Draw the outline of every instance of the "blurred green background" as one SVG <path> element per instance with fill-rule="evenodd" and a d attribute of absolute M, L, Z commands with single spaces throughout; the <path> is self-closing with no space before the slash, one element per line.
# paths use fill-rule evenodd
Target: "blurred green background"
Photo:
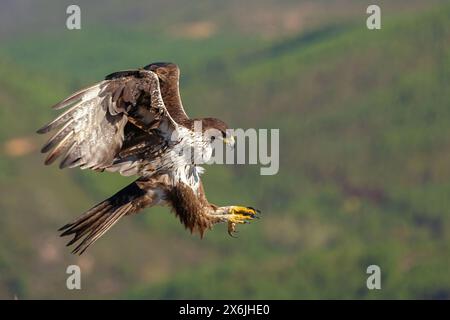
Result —
<path fill-rule="evenodd" d="M 373 1 L 303 1 L 299 0 L 201 1 L 75 1 L 81 8 L 82 30 L 66 30 L 66 7 L 74 1 L 1 1 L 0 10 L 0 299 L 58 298 L 148 298 L 290 299 L 331 298 L 393 299 L 402 298 L 450 299 L 450 5 L 448 1 L 375 1 L 382 9 L 382 30 L 371 31 L 366 28 L 366 8 Z M 155 61 L 173 61 L 181 67 L 181 91 L 185 107 L 191 116 L 214 116 L 225 120 L 234 128 L 280 128 L 280 172 L 273 176 L 259 176 L 259 165 L 209 166 L 203 179 L 209 201 L 222 205 L 237 204 L 253 205 L 263 210 L 262 220 L 241 227 L 238 240 L 228 237 L 225 226 L 217 226 L 202 240 L 186 231 L 168 208 L 152 208 L 139 215 L 123 219 L 83 256 L 72 256 L 55 230 L 130 182 L 120 175 L 44 167 L 39 148 L 45 139 L 33 132 L 56 115 L 49 107 L 73 91 L 97 81 L 113 71 L 142 66 Z M 82 290 L 66 290 L 66 266 L 77 263 L 82 269 Z M 381 266 L 383 289 L 371 291 L 366 288 L 366 267 L 372 264 Z"/>

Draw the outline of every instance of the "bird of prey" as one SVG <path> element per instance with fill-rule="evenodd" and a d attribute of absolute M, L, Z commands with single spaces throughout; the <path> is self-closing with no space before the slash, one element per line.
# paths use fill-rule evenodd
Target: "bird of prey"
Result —
<path fill-rule="evenodd" d="M 199 165 L 209 160 L 212 154 L 214 140 L 218 139 L 233 146 L 234 140 L 225 122 L 214 118 L 191 119 L 186 114 L 181 101 L 179 89 L 179 67 L 172 63 L 153 63 L 143 68 L 116 72 L 106 76 L 105 80 L 74 93 L 53 107 L 57 109 L 68 108 L 65 112 L 37 131 L 43 133 L 59 129 L 42 148 L 43 153 L 49 153 L 45 161 L 47 166 L 61 156 L 60 168 L 77 167 L 98 171 L 117 172 L 125 176 L 138 175 L 136 180 L 109 198 L 91 208 L 79 217 L 61 228 L 62 236 L 73 235 L 73 239 L 66 245 L 77 244 L 72 253 L 81 254 L 115 224 L 121 217 L 139 212 L 143 208 L 159 205 L 169 205 L 183 224 L 192 232 L 198 232 L 201 236 L 216 223 L 228 223 L 228 234 L 233 235 L 237 224 L 247 223 L 257 217 L 259 210 L 244 206 L 218 206 L 208 202 L 200 179 L 203 169 Z"/>

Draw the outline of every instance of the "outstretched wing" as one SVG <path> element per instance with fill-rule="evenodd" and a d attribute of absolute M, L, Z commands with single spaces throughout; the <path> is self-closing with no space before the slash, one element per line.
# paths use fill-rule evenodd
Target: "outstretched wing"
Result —
<path fill-rule="evenodd" d="M 162 99 L 157 75 L 151 71 L 145 70 L 134 70 L 119 73 L 115 76 L 73 94 L 61 102 L 55 105 L 54 109 L 70 108 L 37 132 L 44 133 L 54 130 L 59 129 L 42 148 L 43 153 L 49 153 L 45 161 L 47 165 L 53 163 L 58 157 L 62 156 L 60 168 L 79 166 L 83 169 L 103 170 L 110 168 L 128 176 L 127 172 L 137 173 L 133 168 L 133 161 L 123 161 L 124 157 L 136 161 L 140 155 L 148 154 L 149 152 L 142 152 L 143 148 L 151 148 L 151 153 L 156 154 L 161 148 L 165 139 L 171 136 L 172 132 L 177 129 L 177 125 L 169 114 Z M 153 144 L 148 146 L 149 141 Z"/>

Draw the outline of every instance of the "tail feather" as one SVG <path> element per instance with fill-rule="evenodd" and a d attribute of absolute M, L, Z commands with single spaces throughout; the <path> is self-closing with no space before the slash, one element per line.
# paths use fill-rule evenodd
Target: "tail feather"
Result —
<path fill-rule="evenodd" d="M 105 219 L 89 228 L 93 230 L 89 234 L 72 252 L 75 254 L 77 253 L 81 255 L 85 250 L 105 233 L 124 215 L 128 213 L 132 206 L 129 204 L 124 207 L 118 209 L 109 215 L 107 215 Z"/>
<path fill-rule="evenodd" d="M 82 243 L 81 243 L 74 249 L 74 253 L 78 252 L 81 254 L 92 244 L 111 228 L 120 218 L 128 213 L 133 205 L 129 204 L 124 207 L 117 210 L 114 214 L 110 216 L 103 222 L 96 227 L 96 229 L 91 232 L 88 237 L 85 238 Z"/>
<path fill-rule="evenodd" d="M 60 236 L 65 236 L 77 231 L 84 227 L 94 220 L 98 216 L 102 214 L 106 209 L 110 209 L 111 207 L 107 200 L 100 203 L 89 210 L 72 222 L 60 228 L 58 231 L 65 231 Z"/>
<path fill-rule="evenodd" d="M 75 248 L 72 253 L 81 255 L 84 251 L 112 227 L 119 219 L 125 215 L 133 213 L 142 208 L 142 200 L 146 193 L 134 182 L 123 189 L 108 199 L 98 204 L 70 223 L 60 228 L 59 231 L 63 231 L 61 236 L 74 235 L 73 239 L 68 242 L 67 247 L 80 240 L 81 241 Z"/>

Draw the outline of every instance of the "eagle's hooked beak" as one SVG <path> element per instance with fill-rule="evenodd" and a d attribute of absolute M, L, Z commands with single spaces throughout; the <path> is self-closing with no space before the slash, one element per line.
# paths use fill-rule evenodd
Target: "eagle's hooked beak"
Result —
<path fill-rule="evenodd" d="M 224 143 L 231 148 L 234 148 L 235 142 L 234 136 L 230 135 L 230 136 L 223 139 Z"/>

